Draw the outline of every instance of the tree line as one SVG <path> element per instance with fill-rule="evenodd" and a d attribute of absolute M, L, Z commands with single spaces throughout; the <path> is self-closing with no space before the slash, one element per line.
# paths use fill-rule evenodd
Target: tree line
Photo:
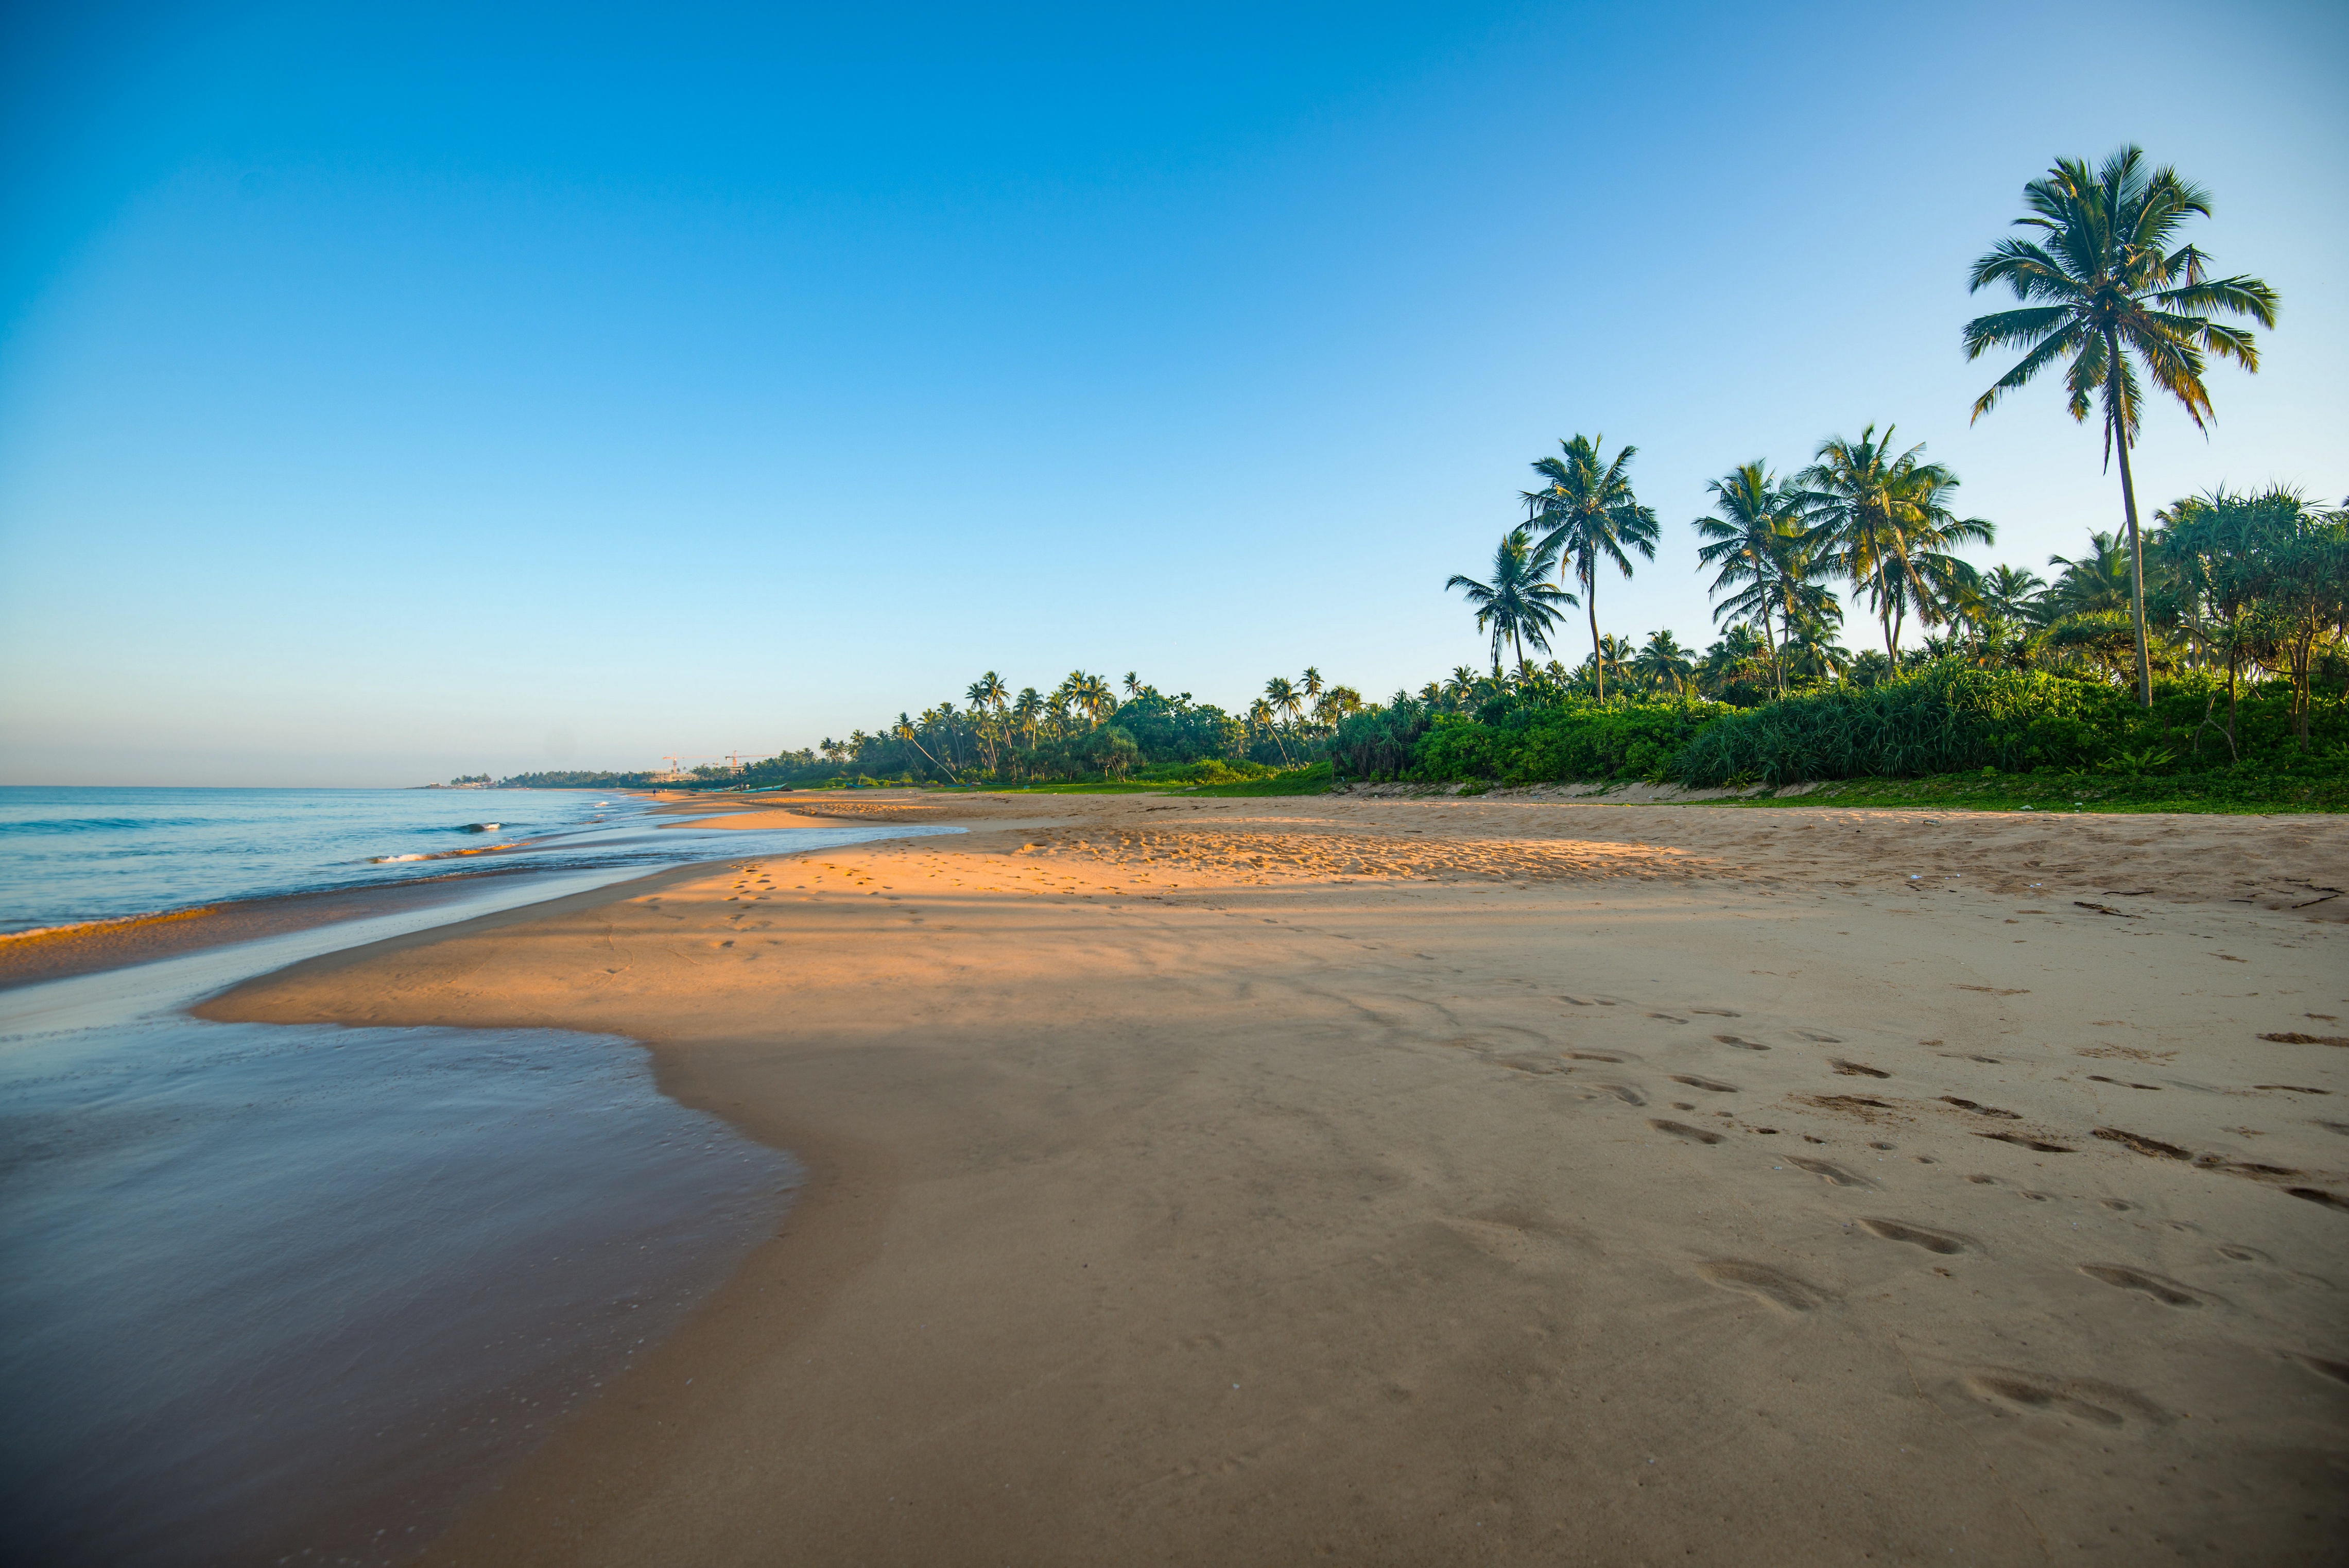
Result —
<path fill-rule="evenodd" d="M 2245 684 L 2285 679 L 2303 749 L 2316 672 L 2349 632 L 2349 504 L 2331 510 L 2282 486 L 2184 497 L 2141 517 L 2131 461 L 2148 396 L 2168 397 L 2202 427 L 2213 407 L 2203 375 L 2212 357 L 2258 370 L 2253 325 L 2273 327 L 2277 293 L 2257 277 L 2212 275 L 2209 256 L 2180 234 L 2212 208 L 2209 192 L 2130 146 L 2097 165 L 2064 159 L 2024 188 L 2020 230 L 1974 261 L 1969 286 L 2010 291 L 2017 306 L 1974 317 L 1960 335 L 1968 359 L 2015 349 L 2021 356 L 1973 404 L 1975 420 L 2044 374 L 2061 373 L 2072 418 L 2098 421 L 2121 490 L 2119 525 L 2039 571 L 2009 564 L 1978 569 L 1959 552 L 1996 542 L 1994 524 L 1959 505 L 1960 478 L 1886 425 L 1823 440 L 1802 467 L 1783 474 L 1757 458 L 1709 483 L 1710 510 L 1692 521 L 1718 635 L 1701 653 L 1661 629 L 1639 643 L 1600 629 L 1599 587 L 1655 559 L 1662 525 L 1630 478 L 1637 448 L 1576 434 L 1532 464 L 1534 480 L 1482 576 L 1453 575 L 1490 648 L 1490 672 L 1465 668 L 1377 705 L 1312 670 L 1274 678 L 1238 712 L 1162 692 L 1130 671 L 1119 686 L 1080 670 L 1046 692 L 985 673 L 957 700 L 756 765 L 751 783 L 864 777 L 1002 782 L 1292 768 L 1322 756 L 1342 725 L 1363 758 L 1444 714 L 1629 701 L 1751 708 L 1837 690 L 1870 690 L 1931 666 L 2040 672 L 2133 688 L 2149 713 L 2156 678 L 2201 674 L 2224 691 L 2230 747 Z M 1568 611 L 1581 610 L 1590 652 L 1569 669 L 1552 648 Z M 1860 652 L 1843 644 L 1847 613 L 1876 620 Z"/>

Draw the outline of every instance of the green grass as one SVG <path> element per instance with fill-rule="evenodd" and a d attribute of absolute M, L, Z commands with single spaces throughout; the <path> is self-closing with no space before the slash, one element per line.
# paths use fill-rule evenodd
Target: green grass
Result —
<path fill-rule="evenodd" d="M 2234 814 L 2349 812 L 2349 776 L 2336 772 L 2296 776 L 2288 773 L 2221 771 L 2163 775 L 2064 774 L 2044 773 L 2008 774 L 1947 774 L 1914 779 L 1866 778 L 1826 783 L 1801 795 L 1733 798 L 1690 804 L 1744 807 L 1892 807 L 1920 809 L 2013 811 L 2028 806 L 2041 812 Z"/>

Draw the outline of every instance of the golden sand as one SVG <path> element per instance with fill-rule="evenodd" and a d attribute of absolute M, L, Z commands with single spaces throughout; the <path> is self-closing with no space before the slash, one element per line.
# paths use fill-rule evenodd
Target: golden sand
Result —
<path fill-rule="evenodd" d="M 650 1045 L 663 1087 L 802 1156 L 812 1179 L 789 1221 L 687 1330 L 649 1356 L 422 1560 L 465 1563 L 1699 1563 L 2332 1561 L 2349 1539 L 2349 1098 L 2347 823 L 2325 817 L 2074 817 L 1436 800 L 822 796 L 753 803 L 740 826 L 910 818 L 973 831 L 689 870 L 313 961 L 244 986 L 204 1010 L 224 1019 L 552 1026 L 628 1033 Z"/>

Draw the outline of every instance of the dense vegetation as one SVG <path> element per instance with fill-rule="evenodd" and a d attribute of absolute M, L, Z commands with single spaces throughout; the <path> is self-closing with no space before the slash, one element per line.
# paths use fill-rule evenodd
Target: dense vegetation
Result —
<path fill-rule="evenodd" d="M 622 789 L 651 787 L 655 782 L 653 774 L 645 772 L 625 773 L 593 771 L 545 771 L 515 775 L 500 781 L 499 787 L 560 789 Z M 476 781 L 461 778 L 453 782 L 460 784 Z M 487 782 L 486 775 L 479 775 L 479 782 Z"/>
<path fill-rule="evenodd" d="M 2210 212 L 2209 194 L 2130 148 L 2097 167 L 2065 160 L 2026 187 L 2022 230 L 1975 262 L 1971 286 L 2011 288 L 2020 306 L 1966 324 L 1966 355 L 2020 349 L 2023 357 L 1975 402 L 1975 417 L 2060 362 L 2073 419 L 2099 419 L 2122 485 L 2122 527 L 2050 562 L 2054 581 L 2012 564 L 1982 570 L 1958 552 L 1996 542 L 1992 522 L 1961 514 L 1958 475 L 1877 423 L 1820 441 L 1806 465 L 1783 475 L 1757 458 L 1712 482 L 1709 514 L 1692 520 L 1720 635 L 1700 654 L 1661 629 L 1638 644 L 1600 629 L 1599 586 L 1655 558 L 1663 524 L 1633 486 L 1634 448 L 1577 434 L 1540 459 L 1484 578 L 1454 575 L 1491 655 L 1489 673 L 1467 669 L 1378 704 L 1312 670 L 1274 679 L 1239 711 L 1076 670 L 1048 693 L 985 674 L 955 701 L 747 767 L 696 769 L 704 787 L 927 784 L 1299 791 L 1342 780 L 1488 785 L 1633 779 L 1702 787 L 1941 777 L 2044 779 L 2061 794 L 2340 805 L 2349 762 L 2343 691 L 2349 682 L 2349 517 L 2290 490 L 2212 491 L 2140 516 L 2130 461 L 2148 389 L 2202 422 L 2212 405 L 2201 376 L 2211 355 L 2257 369 L 2254 337 L 2228 317 L 2272 326 L 2276 294 L 2258 278 L 2209 276 L 2207 254 L 2177 241 L 2184 224 Z M 1587 621 L 1589 652 L 1570 669 L 1551 653 L 1569 608 Z M 1842 643 L 1847 602 L 1876 623 L 1857 653 Z"/>

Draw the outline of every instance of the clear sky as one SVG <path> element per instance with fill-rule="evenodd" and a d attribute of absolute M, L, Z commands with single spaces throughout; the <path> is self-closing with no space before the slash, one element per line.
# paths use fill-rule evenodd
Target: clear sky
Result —
<path fill-rule="evenodd" d="M 1962 500 L 2001 532 L 1979 560 L 2043 565 L 2119 520 L 2118 486 L 2051 384 L 1968 427 L 1970 400 L 2005 367 L 1963 361 L 1964 275 L 2051 160 L 2137 142 L 2214 191 L 2217 217 L 2196 229 L 2220 268 L 2265 276 L 2284 302 L 2259 376 L 2213 371 L 2219 421 L 2207 440 L 2169 410 L 2149 418 L 2137 473 L 2147 501 L 2276 479 L 2337 501 L 2349 488 L 2349 8 L 2335 4 L 1886 5 L 1264 5 L 1214 6 L 16 5 L 0 22 L 0 783 L 377 784 L 795 747 L 952 697 L 985 669 L 1045 688 L 1075 667 L 1233 705 L 1309 663 L 1376 698 L 1484 656 L 1446 575 L 1483 569 L 1537 457 L 1577 431 L 1636 443 L 1635 483 L 1666 524 L 1660 559 L 1599 597 L 1605 630 L 1713 636 L 1692 542 L 1705 481 L 1754 456 L 1797 468 L 1824 437 L 1889 421 L 1963 477 Z"/>

